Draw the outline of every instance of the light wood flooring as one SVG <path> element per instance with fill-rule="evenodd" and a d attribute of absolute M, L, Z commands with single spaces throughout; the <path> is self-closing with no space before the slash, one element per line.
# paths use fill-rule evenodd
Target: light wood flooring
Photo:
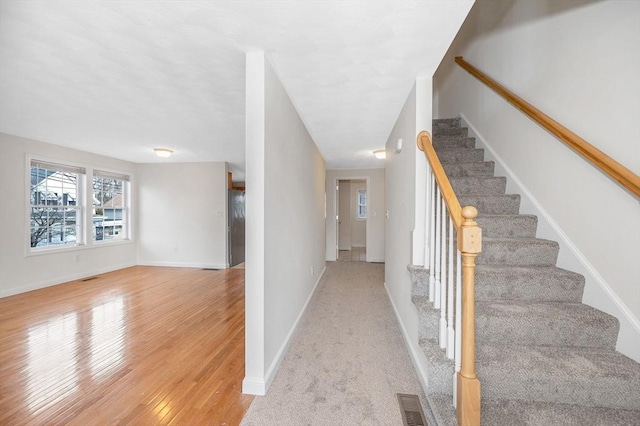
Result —
<path fill-rule="evenodd" d="M 166 268 L 138 266 L 100 275 L 94 280 L 73 282 L 0 299 L 0 425 L 82 425 L 123 424 L 238 425 L 254 397 L 241 394 L 241 384 L 244 374 L 244 269 L 217 271 L 188 268 Z"/>

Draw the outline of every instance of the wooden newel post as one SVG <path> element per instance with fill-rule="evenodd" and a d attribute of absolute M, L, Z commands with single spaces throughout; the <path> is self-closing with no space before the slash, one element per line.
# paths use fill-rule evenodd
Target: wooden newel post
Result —
<path fill-rule="evenodd" d="M 480 383 L 476 375 L 475 362 L 475 259 L 481 251 L 482 232 L 475 221 L 478 213 L 476 208 L 467 206 L 462 209 L 463 222 L 458 237 L 458 248 L 461 252 L 462 268 L 462 296 L 461 363 L 460 370 L 457 375 L 457 418 L 459 426 L 480 426 Z"/>

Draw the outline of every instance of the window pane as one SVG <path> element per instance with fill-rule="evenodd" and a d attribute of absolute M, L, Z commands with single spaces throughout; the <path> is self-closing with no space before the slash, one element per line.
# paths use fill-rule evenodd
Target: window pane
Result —
<path fill-rule="evenodd" d="M 94 175 L 93 181 L 94 197 L 93 235 L 94 241 L 121 239 L 125 239 L 127 235 L 126 228 L 127 224 L 126 222 L 127 216 L 126 211 L 125 186 L 128 185 L 128 181 L 109 176 L 105 176 L 103 172 L 98 172 L 102 175 Z"/>

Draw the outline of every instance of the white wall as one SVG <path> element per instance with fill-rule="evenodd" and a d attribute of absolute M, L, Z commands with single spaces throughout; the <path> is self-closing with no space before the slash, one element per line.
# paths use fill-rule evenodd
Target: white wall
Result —
<path fill-rule="evenodd" d="M 431 78 L 418 78 L 412 88 L 386 143 L 387 158 L 385 162 L 386 168 L 387 205 L 388 217 L 386 222 L 385 245 L 385 285 L 401 328 L 413 362 L 424 385 L 427 379 L 423 363 L 425 358 L 418 344 L 418 322 L 416 310 L 411 300 L 411 283 L 407 266 L 411 264 L 423 264 L 425 253 L 429 252 L 424 240 L 425 216 L 425 193 L 427 168 L 424 153 L 417 148 L 416 137 L 421 130 L 431 131 Z M 398 138 L 403 140 L 403 147 L 399 153 L 395 152 Z"/>
<path fill-rule="evenodd" d="M 366 190 L 366 181 L 355 180 L 351 182 L 349 199 L 350 221 L 351 247 L 366 247 L 366 225 L 367 219 L 358 219 L 358 199 L 357 194 L 358 190 Z"/>
<path fill-rule="evenodd" d="M 263 52 L 247 53 L 246 119 L 247 185 L 246 211 L 247 237 L 246 279 L 246 372 L 242 392 L 263 395 L 269 387 L 286 352 L 294 331 L 324 271 L 324 198 L 325 162 L 276 74 Z"/>
<path fill-rule="evenodd" d="M 135 183 L 134 168 L 133 163 L 50 144 L 0 133 L 0 297 L 16 294 L 130 266 L 136 265 L 136 256 L 135 219 L 132 224 L 133 236 L 131 241 L 94 245 L 89 237 L 86 245 L 61 251 L 25 255 L 28 251 L 29 221 L 26 209 L 29 193 L 27 156 L 31 155 L 38 159 L 67 164 L 83 166 L 87 168 L 87 175 L 91 176 L 94 168 L 131 174 L 133 187 Z M 87 185 L 85 196 L 91 198 L 91 186 Z M 136 205 L 132 206 L 134 218 Z M 84 213 L 90 215 L 91 211 L 87 209 Z M 135 200 L 135 192 L 131 199 Z"/>
<path fill-rule="evenodd" d="M 192 163 L 140 164 L 136 165 L 139 206 L 138 213 L 139 223 L 138 264 L 146 265 L 221 268 L 228 268 L 227 239 L 228 196 L 227 191 L 227 162 L 209 162 L 207 163 Z"/>
<path fill-rule="evenodd" d="M 638 200 L 460 68 L 453 61 L 454 55 L 462 57 L 636 173 L 640 174 L 640 77 L 640 3 L 635 1 L 519 1 L 477 1 L 435 76 L 434 85 L 437 101 L 436 116 L 445 118 L 461 115 L 472 127 L 481 144 L 486 144 L 489 149 L 488 156 L 498 160 L 497 169 L 510 176 L 508 191 L 521 193 L 529 198 L 523 199 L 521 212 L 541 214 L 538 237 L 560 240 L 561 248 L 558 265 L 585 275 L 587 280 L 583 302 L 617 316 L 622 322 L 617 349 L 631 357 L 640 361 L 640 295 L 638 284 L 640 273 L 640 208 Z"/>
<path fill-rule="evenodd" d="M 338 202 L 338 218 L 339 216 L 338 225 L 338 246 L 340 250 L 351 250 L 352 243 L 351 242 L 351 198 L 351 181 L 347 180 L 341 180 L 338 185 L 339 189 Z"/>
<path fill-rule="evenodd" d="M 336 189 L 337 181 L 341 179 L 363 179 L 367 182 L 368 200 L 368 218 L 366 222 L 366 261 L 371 262 L 385 262 L 385 169 L 360 169 L 326 170 L 326 197 L 327 203 L 326 208 L 327 212 L 326 223 L 326 249 L 325 260 L 330 261 L 336 261 Z"/>

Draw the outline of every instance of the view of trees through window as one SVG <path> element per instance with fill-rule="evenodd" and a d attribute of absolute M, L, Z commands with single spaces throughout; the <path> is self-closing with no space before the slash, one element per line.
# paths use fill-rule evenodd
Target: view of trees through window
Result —
<path fill-rule="evenodd" d="M 84 168 L 43 162 L 32 159 L 30 171 L 30 248 L 58 247 L 68 245 L 85 244 L 84 235 L 89 235 L 85 227 L 92 226 L 93 241 L 127 239 L 127 194 L 129 177 L 106 172 L 94 171 L 92 182 L 92 204 L 85 202 L 83 198 L 84 178 L 86 172 Z M 89 226 L 83 216 L 84 207 L 92 208 L 92 222 Z"/>
<path fill-rule="evenodd" d="M 37 164 L 31 166 L 30 205 L 31 230 L 30 247 L 44 247 L 54 245 L 76 244 L 79 232 L 77 220 L 80 207 L 78 200 L 78 173 L 70 170 L 57 169 L 41 164 Z"/>

